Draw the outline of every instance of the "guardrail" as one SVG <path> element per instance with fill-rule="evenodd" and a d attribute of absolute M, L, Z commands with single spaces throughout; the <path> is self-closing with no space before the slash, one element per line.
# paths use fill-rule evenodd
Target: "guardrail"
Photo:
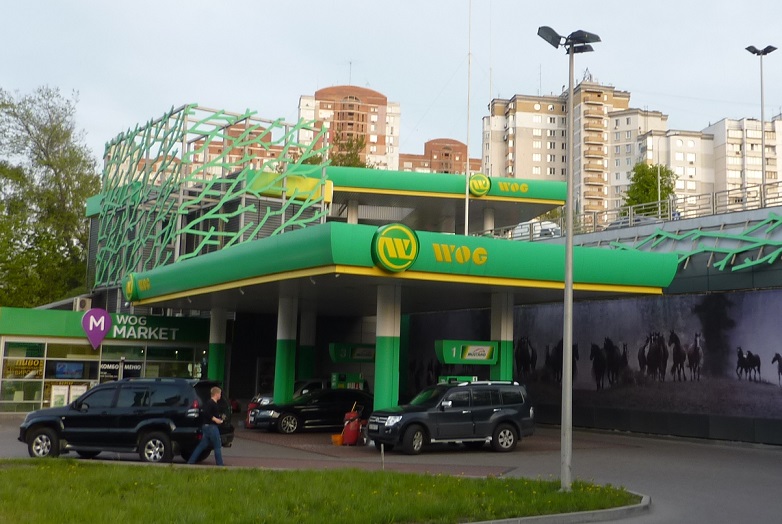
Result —
<path fill-rule="evenodd" d="M 583 234 L 640 225 L 646 223 L 694 218 L 743 211 L 753 210 L 782 205 L 782 181 L 773 183 L 749 185 L 743 188 L 694 195 L 676 196 L 669 199 L 602 211 L 577 214 L 574 218 L 574 234 Z M 546 228 L 543 224 L 555 223 L 560 234 L 566 232 L 564 218 L 526 222 L 529 226 L 524 229 L 524 235 L 520 237 L 512 232 L 517 225 L 504 226 L 479 233 L 484 236 L 529 240 L 547 239 L 558 234 L 546 234 L 554 228 Z"/>

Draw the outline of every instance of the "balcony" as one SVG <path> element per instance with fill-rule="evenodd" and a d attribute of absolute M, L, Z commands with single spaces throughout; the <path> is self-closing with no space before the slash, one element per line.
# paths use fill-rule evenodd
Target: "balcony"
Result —
<path fill-rule="evenodd" d="M 591 118 L 601 118 L 601 119 L 605 116 L 602 110 L 590 107 L 588 107 L 583 111 L 584 116 Z"/>
<path fill-rule="evenodd" d="M 602 186 L 606 183 L 602 176 L 591 176 L 587 175 L 582 178 L 582 182 L 586 185 L 598 185 Z"/>
<path fill-rule="evenodd" d="M 602 163 L 594 162 L 588 162 L 583 165 L 585 171 L 598 171 L 602 172 L 604 169 L 604 167 Z"/>
<path fill-rule="evenodd" d="M 584 149 L 584 156 L 587 158 L 604 158 L 604 154 L 602 148 L 596 148 L 590 147 Z"/>
<path fill-rule="evenodd" d="M 604 141 L 602 133 L 585 133 L 584 138 L 584 143 L 588 145 L 603 145 Z"/>

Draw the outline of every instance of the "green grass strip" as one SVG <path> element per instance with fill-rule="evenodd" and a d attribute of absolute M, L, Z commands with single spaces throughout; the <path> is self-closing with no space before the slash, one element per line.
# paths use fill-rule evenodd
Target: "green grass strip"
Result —
<path fill-rule="evenodd" d="M 624 489 L 575 481 L 570 492 L 560 492 L 560 481 L 517 478 L 468 478 L 456 476 L 411 474 L 392 472 L 371 472 L 354 469 L 291 471 L 163 465 L 117 464 L 60 458 L 0 460 L 0 522 L 30 523 L 47 522 L 70 523 L 98 522 L 129 523 L 278 523 L 282 522 L 309 523 L 338 522 L 342 524 L 407 523 L 455 523 L 611 508 L 639 503 L 640 498 Z"/>

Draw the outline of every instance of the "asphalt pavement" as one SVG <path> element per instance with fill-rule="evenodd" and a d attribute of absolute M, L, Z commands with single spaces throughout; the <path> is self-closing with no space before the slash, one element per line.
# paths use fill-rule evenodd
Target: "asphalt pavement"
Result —
<path fill-rule="evenodd" d="M 572 479 L 622 487 L 645 496 L 647 505 L 633 511 L 584 515 L 580 521 L 567 517 L 543 520 L 515 519 L 501 522 L 591 522 L 617 519 L 632 524 L 661 523 L 777 523 L 782 521 L 782 499 L 779 494 L 782 477 L 782 447 L 751 444 L 633 435 L 623 433 L 574 430 L 573 434 Z M 271 469 L 302 469 L 353 468 L 467 476 L 472 477 L 501 476 L 558 479 L 561 471 L 560 428 L 551 426 L 537 427 L 535 435 L 524 439 L 513 453 L 495 453 L 487 446 L 482 451 L 469 451 L 454 445 L 444 445 L 431 448 L 417 456 L 408 456 L 396 451 L 381 453 L 372 446 L 334 446 L 328 433 L 310 433 L 290 436 L 242 428 L 237 419 L 235 445 L 222 451 L 226 467 L 247 467 Z M 0 413 L 0 458 L 27 457 L 27 447 L 17 440 L 20 415 Z M 105 460 L 138 461 L 137 456 L 130 454 L 103 453 L 97 458 Z M 194 467 L 215 467 L 211 456 L 202 464 Z M 174 462 L 183 462 L 179 456 Z"/>

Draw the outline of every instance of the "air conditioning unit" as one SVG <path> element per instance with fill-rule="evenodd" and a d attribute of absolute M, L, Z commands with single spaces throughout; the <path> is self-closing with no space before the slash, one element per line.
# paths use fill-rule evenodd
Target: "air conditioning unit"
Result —
<path fill-rule="evenodd" d="M 508 139 L 508 134 L 506 134 L 508 133 L 504 134 L 503 139 L 503 141 L 506 141 L 507 143 Z"/>
<path fill-rule="evenodd" d="M 78 297 L 73 299 L 73 311 L 86 311 L 91 309 L 92 303 L 91 298 L 83 297 Z"/>

